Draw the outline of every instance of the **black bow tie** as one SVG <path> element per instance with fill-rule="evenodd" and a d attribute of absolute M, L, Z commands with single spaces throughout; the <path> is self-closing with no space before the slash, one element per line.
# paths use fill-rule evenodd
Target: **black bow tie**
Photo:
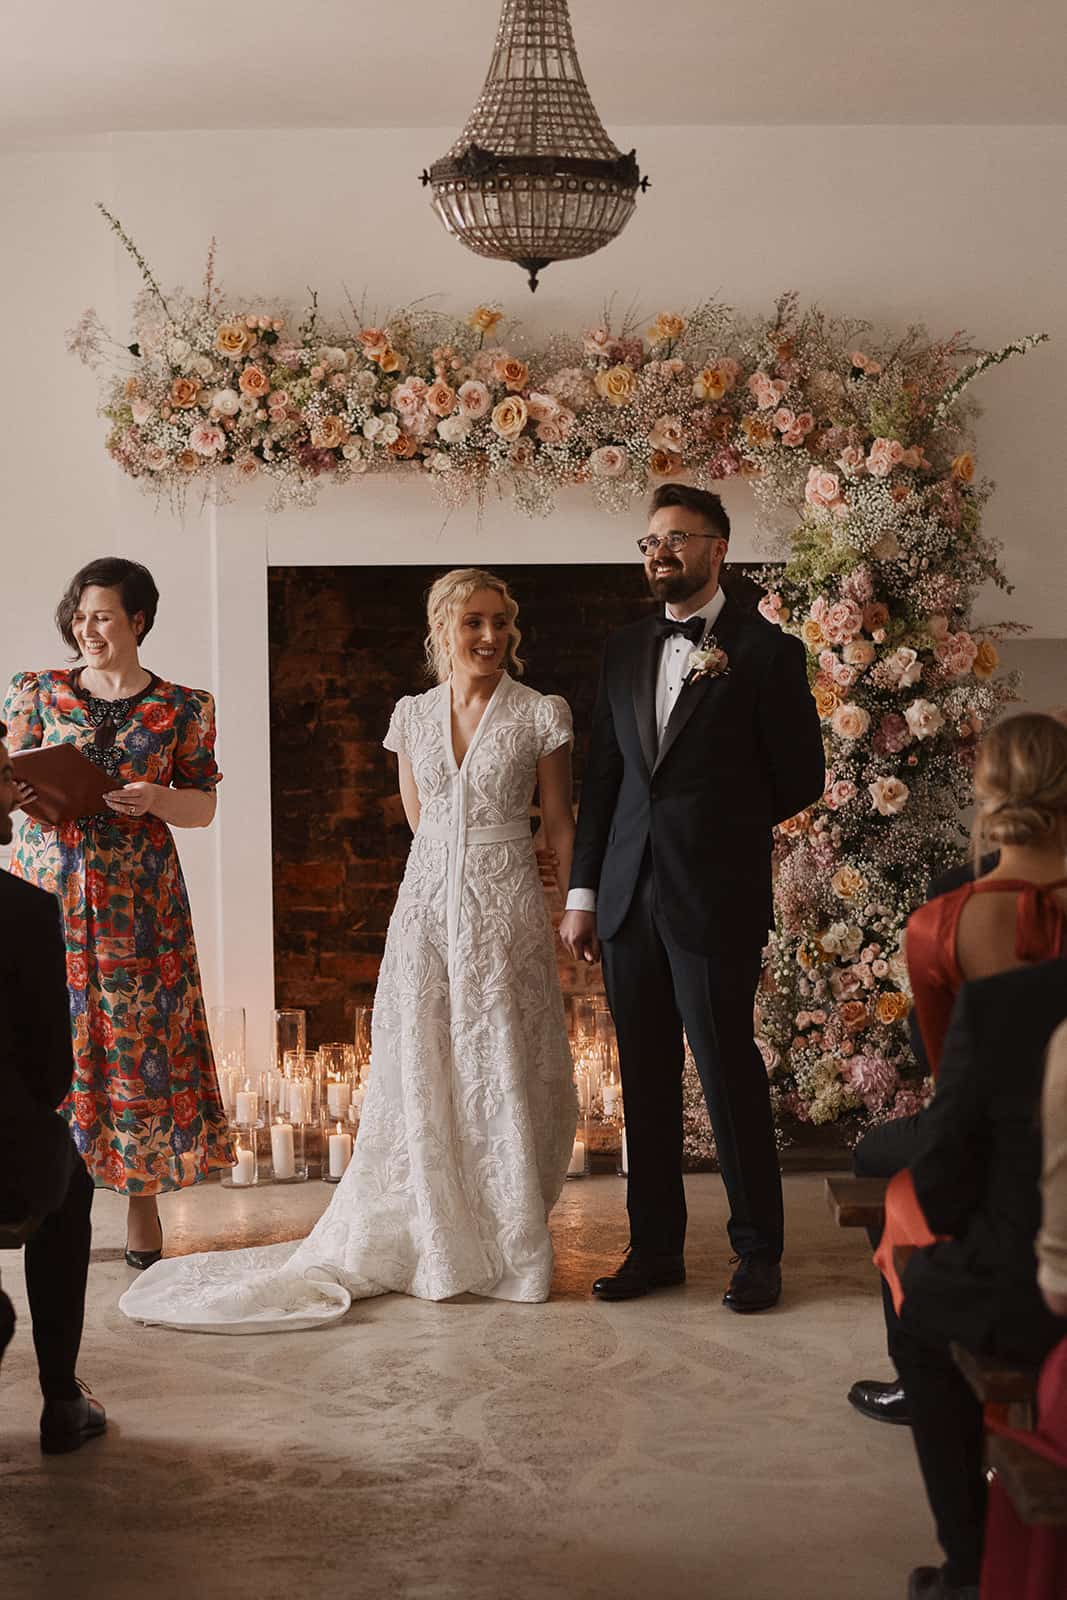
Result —
<path fill-rule="evenodd" d="M 689 619 L 681 620 L 663 616 L 656 619 L 657 632 L 662 641 L 676 634 L 682 634 L 695 646 L 699 645 L 705 631 L 705 621 L 701 616 L 695 615 Z"/>

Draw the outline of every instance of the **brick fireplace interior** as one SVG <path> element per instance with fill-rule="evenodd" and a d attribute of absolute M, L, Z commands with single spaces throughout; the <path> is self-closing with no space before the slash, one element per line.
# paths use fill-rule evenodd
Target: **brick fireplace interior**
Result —
<path fill-rule="evenodd" d="M 309 1045 L 352 1037 L 352 1009 L 372 998 L 389 918 L 410 841 L 398 794 L 395 759 L 380 744 L 396 699 L 430 686 L 423 669 L 424 601 L 427 590 L 444 567 L 273 567 L 269 574 L 272 826 L 276 1004 L 307 1009 Z M 578 795 L 604 637 L 650 605 L 640 565 L 632 564 L 493 566 L 519 599 L 527 683 L 543 692 L 563 695 L 572 707 L 576 725 L 575 774 Z M 599 968 L 575 967 L 560 955 L 561 980 L 568 993 L 599 984 Z M 751 601 L 753 587 L 735 566 L 730 586 Z"/>

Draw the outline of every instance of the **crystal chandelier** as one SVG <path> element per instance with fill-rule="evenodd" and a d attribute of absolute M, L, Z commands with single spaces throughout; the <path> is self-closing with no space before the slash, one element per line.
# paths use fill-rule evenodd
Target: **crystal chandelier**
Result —
<path fill-rule="evenodd" d="M 631 217 L 638 188 L 646 189 L 649 180 L 640 177 L 635 150 L 624 156 L 607 135 L 589 95 L 576 54 L 566 0 L 503 0 L 493 57 L 482 93 L 460 136 L 448 152 L 421 175 L 422 184 L 432 186 L 432 204 L 445 228 L 473 252 L 486 257 L 514 261 L 528 272 L 531 290 L 536 290 L 538 274 L 550 262 L 586 256 L 612 241 Z"/>

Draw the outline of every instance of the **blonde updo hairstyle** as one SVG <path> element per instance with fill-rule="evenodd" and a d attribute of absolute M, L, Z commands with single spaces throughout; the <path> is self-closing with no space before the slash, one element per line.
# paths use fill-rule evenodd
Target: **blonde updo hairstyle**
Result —
<path fill-rule="evenodd" d="M 525 665 L 517 653 L 522 635 L 516 624 L 518 606 L 504 581 L 486 570 L 475 567 L 451 570 L 436 580 L 427 596 L 427 632 L 425 648 L 428 675 L 438 683 L 446 681 L 451 673 L 452 636 L 458 616 L 474 594 L 484 589 L 500 594 L 510 627 L 510 635 L 503 668 L 514 676 L 522 676 Z"/>
<path fill-rule="evenodd" d="M 976 815 L 972 835 L 976 861 L 991 847 L 1049 845 L 1057 828 L 1067 820 L 1067 727 L 1053 715 L 1035 713 L 1013 715 L 994 725 L 980 743 L 975 770 Z"/>

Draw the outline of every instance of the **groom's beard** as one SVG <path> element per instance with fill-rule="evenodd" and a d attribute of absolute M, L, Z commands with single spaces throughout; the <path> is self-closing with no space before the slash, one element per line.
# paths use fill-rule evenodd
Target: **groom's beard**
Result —
<path fill-rule="evenodd" d="M 648 582 L 652 595 L 658 600 L 668 604 L 685 601 L 704 587 L 710 578 L 710 563 L 707 570 L 699 573 L 687 572 L 679 563 L 661 575 L 648 575 Z"/>

